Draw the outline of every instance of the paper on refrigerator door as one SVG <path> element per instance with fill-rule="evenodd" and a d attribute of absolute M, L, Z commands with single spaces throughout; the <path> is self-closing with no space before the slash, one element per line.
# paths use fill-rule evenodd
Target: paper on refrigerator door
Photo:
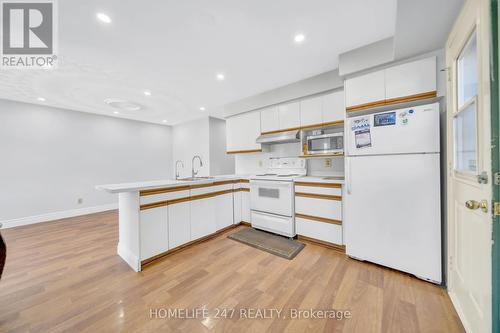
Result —
<path fill-rule="evenodd" d="M 361 130 L 355 131 L 355 140 L 356 148 L 362 148 L 371 147 L 371 139 L 370 130 L 369 128 Z"/>
<path fill-rule="evenodd" d="M 370 126 L 370 122 L 368 117 L 361 117 L 363 118 L 355 119 L 352 123 L 351 129 L 354 131 L 355 143 L 357 149 L 362 148 L 371 147 L 371 139 Z"/>

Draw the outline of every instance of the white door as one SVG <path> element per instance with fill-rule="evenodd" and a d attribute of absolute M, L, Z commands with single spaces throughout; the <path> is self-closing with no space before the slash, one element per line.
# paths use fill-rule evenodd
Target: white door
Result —
<path fill-rule="evenodd" d="M 216 219 L 217 230 L 220 230 L 229 226 L 233 224 L 233 193 L 226 193 L 228 194 L 219 195 L 214 197 L 215 221 Z"/>
<path fill-rule="evenodd" d="M 322 105 L 323 106 L 323 96 L 318 96 L 316 97 L 310 98 L 300 101 L 300 120 L 301 126 L 305 126 L 316 125 L 323 123 Z"/>
<path fill-rule="evenodd" d="M 261 117 L 261 132 L 263 133 L 275 131 L 280 129 L 280 121 L 278 107 L 276 106 L 272 106 L 274 107 L 267 108 L 260 111 Z"/>
<path fill-rule="evenodd" d="M 164 252 L 168 250 L 169 246 L 168 241 L 169 240 L 168 233 L 167 206 L 163 206 L 140 211 L 140 226 L 141 248 L 141 260 L 147 259 Z"/>
<path fill-rule="evenodd" d="M 190 202 L 182 202 L 174 204 L 168 206 L 168 220 L 169 222 L 168 227 L 169 245 L 169 249 L 172 249 L 189 242 L 190 240 Z"/>
<path fill-rule="evenodd" d="M 323 96 L 322 115 L 322 119 L 323 123 L 326 123 L 339 121 L 343 121 L 345 117 L 344 94 L 343 90 L 341 91 L 337 91 Z"/>
<path fill-rule="evenodd" d="M 442 279 L 441 260 L 440 170 L 440 154 L 407 154 L 363 156 L 347 157 L 346 170 L 346 192 L 343 196 L 345 206 L 343 211 L 346 251 L 349 256 L 376 263 L 413 274 L 421 278 L 440 283 Z"/>
<path fill-rule="evenodd" d="M 209 197 L 211 198 L 207 198 L 190 201 L 191 207 L 190 213 L 191 215 L 191 240 L 195 240 L 203 237 L 213 233 L 216 231 L 216 225 L 214 207 L 214 197 Z"/>
<path fill-rule="evenodd" d="M 293 200 L 292 196 L 293 190 L 292 191 L 293 184 L 292 182 L 282 181 L 283 182 L 278 181 L 254 180 L 250 180 L 250 197 L 251 209 L 257 211 L 271 213 L 286 216 L 292 216 L 293 210 Z"/>
<path fill-rule="evenodd" d="M 241 217 L 242 221 L 249 223 L 251 223 L 250 204 L 250 192 L 246 191 L 242 191 L 241 194 Z"/>
<path fill-rule="evenodd" d="M 492 254 L 491 171 L 490 138 L 489 67 L 489 0 L 467 0 L 448 39 L 446 46 L 446 61 L 449 74 L 447 83 L 448 175 L 448 291 L 465 327 L 468 332 L 491 332 L 492 314 L 491 266 Z M 478 176 L 484 172 L 488 179 L 481 182 Z"/>
<path fill-rule="evenodd" d="M 279 105 L 278 110 L 279 108 L 279 116 L 280 130 L 297 128 L 300 127 L 300 102 L 294 102 L 290 103 Z"/>

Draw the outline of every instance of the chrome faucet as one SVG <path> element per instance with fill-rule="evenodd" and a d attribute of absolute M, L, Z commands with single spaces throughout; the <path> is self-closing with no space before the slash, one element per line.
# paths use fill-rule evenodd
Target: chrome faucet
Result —
<path fill-rule="evenodd" d="M 194 162 L 196 158 L 198 158 L 200 163 L 200 167 L 204 166 L 203 165 L 201 157 L 197 155 L 195 155 L 194 157 L 193 155 L 192 162 L 192 177 L 195 178 L 199 171 L 198 169 L 195 173 L 194 166 Z"/>
<path fill-rule="evenodd" d="M 178 170 L 178 165 L 179 163 L 183 166 L 181 167 L 184 168 L 184 165 L 182 161 L 181 160 L 177 160 L 175 164 L 175 178 L 176 180 L 179 179 L 180 176 Z"/>

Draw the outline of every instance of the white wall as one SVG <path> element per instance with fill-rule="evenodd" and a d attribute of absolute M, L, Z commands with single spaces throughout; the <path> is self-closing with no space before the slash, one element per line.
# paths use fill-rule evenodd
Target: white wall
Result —
<path fill-rule="evenodd" d="M 210 172 L 209 146 L 209 117 L 203 118 L 183 123 L 173 126 L 173 163 L 172 165 L 175 169 L 175 163 L 178 159 L 184 163 L 184 169 L 179 164 L 179 174 L 181 178 L 191 176 L 192 160 L 193 156 L 198 155 L 202 158 L 203 166 L 199 168 L 199 161 L 195 160 L 195 169 L 200 171 L 196 176 L 209 176 Z"/>
<path fill-rule="evenodd" d="M 235 164 L 234 155 L 228 154 L 226 152 L 226 121 L 224 120 L 210 117 L 209 120 L 209 131 L 210 139 L 209 137 L 210 150 L 210 175 L 216 175 L 235 174 Z"/>
<path fill-rule="evenodd" d="M 198 160 L 195 161 L 195 169 L 200 171 L 197 176 L 210 176 L 225 174 L 234 174 L 234 157 L 226 154 L 226 145 L 225 120 L 207 117 L 179 124 L 173 127 L 173 167 L 175 171 L 175 163 L 178 159 L 184 163 L 184 169 L 179 163 L 179 173 L 180 177 L 190 177 L 192 172 L 192 160 L 193 156 L 198 155 L 202 158 L 203 165 L 200 169 Z"/>
<path fill-rule="evenodd" d="M 5 227 L 57 218 L 114 207 L 117 203 L 117 196 L 95 190 L 94 186 L 100 184 L 171 178 L 172 174 L 171 127 L 163 126 L 29 104 L 0 100 L 0 220 Z M 82 198 L 82 204 L 78 203 L 78 198 Z"/>

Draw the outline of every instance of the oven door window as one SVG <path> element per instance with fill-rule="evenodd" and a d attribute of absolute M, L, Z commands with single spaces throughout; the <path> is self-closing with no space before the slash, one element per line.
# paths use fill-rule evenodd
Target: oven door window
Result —
<path fill-rule="evenodd" d="M 279 189 L 275 188 L 271 188 L 259 187 L 258 189 L 259 197 L 261 197 L 279 199 L 280 195 L 280 193 Z"/>

